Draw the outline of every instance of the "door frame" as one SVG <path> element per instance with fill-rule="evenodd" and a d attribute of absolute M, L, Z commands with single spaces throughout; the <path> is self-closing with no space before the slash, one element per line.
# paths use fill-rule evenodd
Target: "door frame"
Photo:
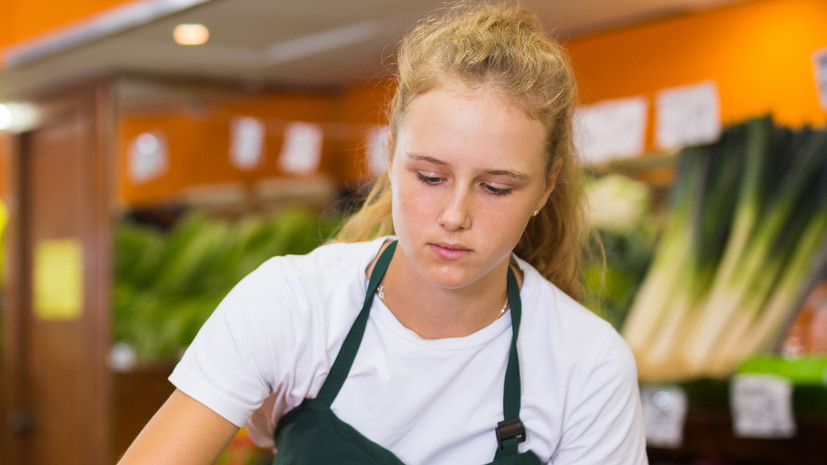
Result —
<path fill-rule="evenodd" d="M 46 92 L 24 99 L 36 109 L 38 117 L 33 126 L 10 137 L 6 191 L 8 222 L 5 234 L 6 260 L 6 275 L 3 318 L 3 369 L 2 418 L 0 440 L 3 452 L 0 458 L 5 463 L 29 463 L 26 435 L 13 432 L 13 425 L 26 429 L 27 414 L 32 408 L 27 391 L 26 353 L 29 315 L 31 311 L 32 263 L 31 223 L 33 214 L 27 183 L 26 139 L 35 132 L 79 112 L 90 119 L 89 132 L 84 137 L 88 142 L 83 161 L 89 186 L 83 190 L 84 218 L 90 221 L 90 226 L 82 230 L 79 239 L 83 247 L 83 282 L 87 283 L 84 295 L 84 335 L 88 337 L 90 364 L 94 365 L 93 375 L 84 380 L 88 394 L 84 400 L 90 407 L 84 422 L 90 455 L 96 465 L 114 463 L 111 450 L 111 377 L 107 363 L 111 335 L 112 231 L 111 205 L 113 194 L 117 112 L 112 79 L 102 78 L 66 89 Z"/>

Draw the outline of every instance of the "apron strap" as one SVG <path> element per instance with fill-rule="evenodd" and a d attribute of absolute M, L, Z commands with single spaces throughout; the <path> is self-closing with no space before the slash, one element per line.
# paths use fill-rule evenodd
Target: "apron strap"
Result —
<path fill-rule="evenodd" d="M 381 254 L 371 274 L 362 308 L 346 337 L 332 366 L 329 373 L 318 394 L 317 398 L 330 408 L 349 373 L 362 339 L 376 290 L 386 272 L 397 246 L 397 241 L 393 241 Z"/>
<path fill-rule="evenodd" d="M 525 441 L 526 433 L 523 425 L 519 418 L 521 402 L 521 384 L 517 344 L 521 315 L 521 303 L 519 287 L 512 269 L 508 267 L 507 288 L 512 324 L 512 339 L 504 384 L 503 409 L 505 420 L 499 422 L 496 431 L 498 446 L 495 458 L 518 454 L 518 443 Z M 381 254 L 371 274 L 362 308 L 350 329 L 329 372 L 316 398 L 330 408 L 349 373 L 362 340 L 376 290 L 388 268 L 396 248 L 398 241 L 393 241 Z"/>
<path fill-rule="evenodd" d="M 517 343 L 521 317 L 521 302 L 519 288 L 516 278 L 510 266 L 508 270 L 507 287 L 508 297 L 511 309 L 512 329 L 512 338 L 504 383 L 503 406 L 504 420 L 498 423 L 496 433 L 498 448 L 495 458 L 499 458 L 503 455 L 516 455 L 518 451 L 518 444 L 525 441 L 526 435 L 525 429 L 519 417 L 521 402 L 521 386 L 519 362 Z"/>

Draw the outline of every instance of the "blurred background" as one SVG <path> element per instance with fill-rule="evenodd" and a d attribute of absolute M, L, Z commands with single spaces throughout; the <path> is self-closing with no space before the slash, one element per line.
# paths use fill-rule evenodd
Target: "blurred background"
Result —
<path fill-rule="evenodd" d="M 0 462 L 9 464 L 114 463 L 172 390 L 166 377 L 207 316 L 235 282 L 273 255 L 307 252 L 324 241 L 361 199 L 367 182 L 384 170 L 385 107 L 393 91 L 394 52 L 402 34 L 419 18 L 443 4 L 435 0 L 358 0 L 285 2 L 262 0 L 0 0 L 0 225 L 3 241 L 0 353 Z M 564 42 L 578 77 L 581 104 L 576 119 L 577 145 L 585 168 L 593 231 L 583 275 L 586 305 L 620 330 L 637 357 L 650 460 L 654 464 L 825 464 L 827 460 L 827 180 L 827 2 L 820 0 L 526 0 L 520 3 L 537 14 L 548 31 Z M 255 449 L 243 429 L 219 459 L 220 464 L 268 463 L 268 452 Z"/>

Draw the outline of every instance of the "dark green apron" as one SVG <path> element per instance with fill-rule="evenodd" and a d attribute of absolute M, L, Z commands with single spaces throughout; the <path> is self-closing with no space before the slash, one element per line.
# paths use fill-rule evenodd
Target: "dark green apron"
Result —
<path fill-rule="evenodd" d="M 391 452 L 367 438 L 351 426 L 341 420 L 331 411 L 330 407 L 347 377 L 361 342 L 376 289 L 387 269 L 396 247 L 394 240 L 381 255 L 371 275 L 363 306 L 345 339 L 324 383 L 315 399 L 306 399 L 298 406 L 283 416 L 278 423 L 274 435 L 277 451 L 272 465 L 405 465 Z M 518 443 L 525 440 L 525 431 L 519 417 L 521 393 L 518 356 L 516 345 L 521 315 L 521 304 L 518 286 L 513 273 L 509 268 L 507 286 L 511 312 L 513 334 L 506 373 L 503 404 L 505 421 L 500 422 L 492 434 L 496 434 L 499 447 L 491 464 L 540 465 L 540 459 L 532 452 L 518 453 Z"/>

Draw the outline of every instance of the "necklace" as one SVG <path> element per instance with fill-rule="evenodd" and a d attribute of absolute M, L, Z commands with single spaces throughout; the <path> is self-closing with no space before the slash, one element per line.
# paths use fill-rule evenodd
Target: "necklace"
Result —
<path fill-rule="evenodd" d="M 499 311 L 496 316 L 491 322 L 495 321 L 498 319 L 508 310 L 509 306 L 509 300 L 507 295 L 503 307 Z M 384 289 L 383 284 L 379 283 L 375 292 L 382 302 L 387 306 L 387 303 L 385 302 Z"/>

